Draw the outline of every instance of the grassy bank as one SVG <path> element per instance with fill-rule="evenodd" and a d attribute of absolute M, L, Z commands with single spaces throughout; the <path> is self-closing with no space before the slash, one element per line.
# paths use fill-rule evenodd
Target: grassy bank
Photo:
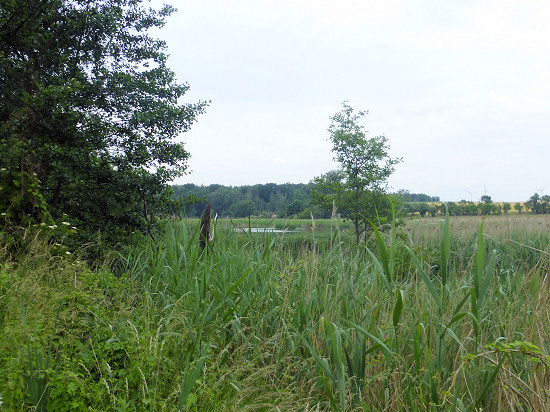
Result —
<path fill-rule="evenodd" d="M 219 224 L 214 245 L 208 253 L 199 251 L 196 222 L 180 222 L 170 227 L 157 245 L 146 244 L 125 252 L 112 271 L 91 270 L 71 256 L 57 256 L 37 237 L 23 258 L 2 257 L 0 279 L 0 393 L 6 410 L 29 409 L 47 400 L 47 410 L 83 410 L 225 410 L 550 410 L 549 378 L 550 328 L 547 240 L 544 230 L 491 233 L 489 219 L 480 233 L 478 221 L 473 223 L 473 230 L 457 227 L 454 218 L 448 225 L 438 220 L 433 234 L 420 236 L 421 226 L 378 234 L 368 249 L 349 246 L 326 228 L 331 241 L 320 246 L 308 231 L 301 234 L 301 242 L 279 234 L 247 234 Z"/>

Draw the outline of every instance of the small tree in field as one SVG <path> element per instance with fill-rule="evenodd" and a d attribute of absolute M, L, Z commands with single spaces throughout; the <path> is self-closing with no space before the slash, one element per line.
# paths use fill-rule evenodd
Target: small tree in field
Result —
<path fill-rule="evenodd" d="M 359 243 L 361 234 L 367 227 L 367 220 L 379 216 L 387 215 L 391 210 L 391 204 L 385 191 L 388 178 L 394 170 L 394 165 L 399 163 L 402 159 L 392 159 L 388 153 L 388 146 L 386 137 L 382 136 L 367 138 L 362 121 L 367 112 L 363 111 L 356 112 L 347 102 L 343 102 L 343 110 L 331 117 L 331 123 L 329 128 L 330 140 L 333 144 L 334 159 L 340 164 L 339 169 L 316 178 L 314 182 L 317 186 L 312 192 L 312 197 L 315 203 L 327 209 L 335 205 L 341 213 L 352 221 L 354 225 L 357 243 Z"/>
<path fill-rule="evenodd" d="M 518 202 L 514 204 L 514 209 L 518 211 L 518 213 L 522 214 L 520 213 L 522 212 L 524 208 L 522 204 Z"/>
<path fill-rule="evenodd" d="M 231 215 L 235 217 L 249 217 L 256 212 L 256 209 L 253 200 L 240 200 L 232 205 L 229 209 Z"/>
<path fill-rule="evenodd" d="M 490 215 L 490 214 L 495 212 L 495 206 L 492 202 L 491 196 L 485 195 L 480 197 L 482 202 L 483 202 L 480 206 L 481 213 L 484 215 Z"/>
<path fill-rule="evenodd" d="M 508 213 L 511 209 L 511 204 L 507 202 L 504 202 L 502 206 L 502 208 L 505 214 L 509 214 Z"/>
<path fill-rule="evenodd" d="M 525 208 L 528 209 L 532 210 L 533 213 L 536 214 L 540 213 L 540 196 L 536 193 L 526 202 L 525 203 Z"/>

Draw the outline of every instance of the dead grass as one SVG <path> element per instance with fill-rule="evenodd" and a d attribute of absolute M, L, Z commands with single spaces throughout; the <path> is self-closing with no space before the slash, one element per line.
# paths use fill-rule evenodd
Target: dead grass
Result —
<path fill-rule="evenodd" d="M 530 237 L 540 235 L 550 235 L 550 215 L 538 215 L 522 213 L 523 214 L 516 214 L 485 217 L 484 226 L 484 233 L 489 236 L 499 240 L 511 239 L 519 234 L 525 237 Z M 439 239 L 441 217 L 427 217 L 423 218 L 407 220 L 406 225 L 414 241 L 431 240 L 435 240 Z M 450 221 L 450 227 L 452 235 L 457 238 L 466 239 L 473 237 L 478 232 L 480 224 L 483 222 L 484 217 L 480 216 L 453 216 Z"/>

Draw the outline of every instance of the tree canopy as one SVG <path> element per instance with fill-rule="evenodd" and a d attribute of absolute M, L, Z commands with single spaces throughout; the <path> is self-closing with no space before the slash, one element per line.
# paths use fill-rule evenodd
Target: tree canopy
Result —
<path fill-rule="evenodd" d="M 182 104 L 179 99 L 188 91 L 188 85 L 177 83 L 174 74 L 168 67 L 165 42 L 150 37 L 147 30 L 160 27 L 174 10 L 170 5 L 158 10 L 144 7 L 141 0 L 56 0 L 34 1 L 8 0 L 0 5 L 0 149 L 3 158 L 0 173 L 0 206 L 6 224 L 16 226 L 30 220 L 41 221 L 61 219 L 64 214 L 84 232 L 91 234 L 100 230 L 118 240 L 130 229 L 146 230 L 151 224 L 153 216 L 170 206 L 171 199 L 168 182 L 185 173 L 189 155 L 176 137 L 189 128 L 208 103 Z"/>
<path fill-rule="evenodd" d="M 367 228 L 367 220 L 371 219 L 376 216 L 383 216 L 391 210 L 391 205 L 386 194 L 387 179 L 394 170 L 394 165 L 399 163 L 402 159 L 392 159 L 388 153 L 388 142 L 385 135 L 367 138 L 362 119 L 367 115 L 366 111 L 355 111 L 347 102 L 343 102 L 343 109 L 330 118 L 329 138 L 333 145 L 334 158 L 340 165 L 338 170 L 327 173 L 315 179 L 317 188 L 311 192 L 315 203 L 329 207 L 331 204 L 354 223 L 357 243 L 359 243 L 361 233 Z"/>
<path fill-rule="evenodd" d="M 250 212 L 256 216 L 269 218 L 276 217 L 310 217 L 311 213 L 317 217 L 330 217 L 330 210 L 327 212 L 318 208 L 312 208 L 310 194 L 312 184 L 294 183 L 276 184 L 272 183 L 230 187 L 214 184 L 207 186 L 200 186 L 189 184 L 173 186 L 175 198 L 186 199 L 192 198 L 198 201 L 188 204 L 184 212 L 187 217 L 200 217 L 206 205 L 212 202 L 214 211 L 221 217 L 237 217 L 248 216 Z M 243 207 L 243 205 L 250 205 L 252 201 L 252 206 Z"/>

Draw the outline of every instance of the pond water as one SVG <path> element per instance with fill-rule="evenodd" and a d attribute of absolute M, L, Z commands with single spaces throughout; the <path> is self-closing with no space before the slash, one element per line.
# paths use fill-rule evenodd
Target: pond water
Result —
<path fill-rule="evenodd" d="M 249 231 L 249 229 L 250 228 L 234 228 L 235 231 L 242 231 L 242 230 L 247 232 L 250 231 L 252 233 L 292 233 L 299 232 L 299 230 L 280 229 L 265 227 L 251 227 Z"/>

